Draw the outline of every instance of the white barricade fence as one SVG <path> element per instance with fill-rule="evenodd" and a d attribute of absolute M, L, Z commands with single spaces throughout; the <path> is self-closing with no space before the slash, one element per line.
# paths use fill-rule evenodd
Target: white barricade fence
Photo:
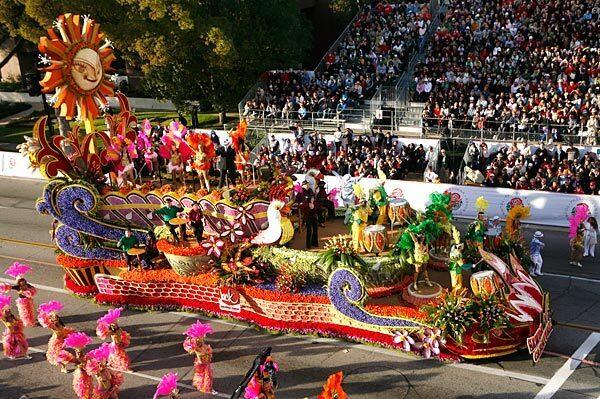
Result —
<path fill-rule="evenodd" d="M 568 218 L 573 214 L 575 206 L 583 204 L 589 208 L 591 215 L 600 216 L 600 196 L 565 194 L 542 191 L 518 190 L 503 188 L 496 188 L 465 186 L 394 180 L 386 180 L 385 189 L 389 196 L 396 196 L 406 199 L 412 207 L 418 210 L 424 210 L 428 203 L 430 194 L 434 192 L 447 193 L 452 196 L 453 213 L 456 217 L 475 218 L 477 214 L 475 203 L 478 197 L 482 196 L 490 203 L 485 215 L 489 217 L 498 216 L 504 219 L 511 208 L 518 204 L 529 206 L 531 210 L 529 218 L 522 220 L 526 223 L 563 227 L 569 226 Z M 328 191 L 335 189 L 342 190 L 341 178 L 334 176 L 324 176 Z M 366 193 L 378 185 L 378 179 L 370 178 L 363 178 L 358 182 Z M 299 181 L 304 181 L 304 175 L 296 175 Z"/>
<path fill-rule="evenodd" d="M 16 177 L 38 179 L 44 179 L 38 170 L 33 171 L 30 167 L 30 160 L 17 152 L 6 152 L 2 151 L 0 154 L 0 176 Z"/>

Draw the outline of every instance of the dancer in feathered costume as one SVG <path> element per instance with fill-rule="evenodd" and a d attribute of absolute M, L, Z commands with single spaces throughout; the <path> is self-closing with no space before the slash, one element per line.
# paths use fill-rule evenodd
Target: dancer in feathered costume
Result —
<path fill-rule="evenodd" d="M 172 174 L 173 184 L 179 181 L 184 185 L 184 166 L 191 158 L 194 153 L 184 139 L 188 132 L 186 127 L 176 121 L 170 123 L 167 134 L 163 135 L 161 139 L 163 144 L 159 147 L 159 153 L 162 158 L 170 160 L 167 166 L 167 171 Z"/>
<path fill-rule="evenodd" d="M 192 165 L 199 175 L 200 186 L 204 185 L 209 193 L 210 191 L 210 187 L 208 173 L 212 165 L 212 161 L 216 155 L 215 147 L 209 135 L 200 133 L 190 133 L 185 139 L 193 151 L 195 152 Z"/>
<path fill-rule="evenodd" d="M 530 208 L 526 206 L 522 205 L 514 205 L 509 211 L 506 217 L 505 233 L 511 240 L 516 241 L 523 241 L 522 233 L 521 228 L 521 219 L 529 217 L 530 213 Z"/>
<path fill-rule="evenodd" d="M 579 205 L 575 207 L 575 212 L 569 219 L 569 235 L 571 252 L 570 253 L 570 260 L 569 264 L 573 266 L 584 267 L 581 263 L 584 251 L 584 223 L 590 215 L 588 207 L 584 205 Z"/>
<path fill-rule="evenodd" d="M 65 347 L 73 349 L 74 353 L 72 360 L 76 367 L 73 373 L 73 378 L 72 387 L 78 399 L 93 399 L 93 383 L 92 376 L 88 373 L 87 368 L 89 358 L 84 352 L 85 347 L 92 343 L 92 339 L 86 334 L 82 332 L 76 332 L 68 335 L 64 340 Z"/>
<path fill-rule="evenodd" d="M 67 373 L 67 366 L 73 359 L 70 353 L 64 349 L 64 339 L 76 330 L 65 326 L 58 314 L 64 307 L 59 301 L 49 301 L 38 306 L 38 320 L 42 327 L 50 329 L 52 333 L 47 346 L 46 357 L 49 363 L 54 366 L 60 366 L 63 373 Z"/>
<path fill-rule="evenodd" d="M 236 129 L 229 132 L 229 136 L 231 137 L 232 145 L 235 151 L 236 155 L 235 157 L 236 169 L 240 174 L 242 182 L 247 180 L 245 174 L 246 168 L 248 164 L 249 158 L 249 154 L 247 146 L 245 140 L 247 129 L 247 123 L 245 118 L 240 122 L 239 122 Z"/>
<path fill-rule="evenodd" d="M 275 391 L 277 387 L 277 380 L 276 375 L 279 370 L 278 363 L 274 362 L 271 356 L 268 356 L 264 364 L 260 365 L 259 368 L 252 378 L 245 390 L 244 399 L 275 399 Z"/>
<path fill-rule="evenodd" d="M 204 342 L 205 336 L 213 331 L 210 325 L 201 323 L 200 321 L 196 321 L 193 325 L 188 328 L 184 333 L 187 337 L 183 344 L 184 349 L 189 353 L 195 355 L 194 364 L 194 369 L 193 384 L 201 393 L 213 393 L 213 373 L 211 365 L 212 357 L 212 347 Z"/>
<path fill-rule="evenodd" d="M 4 285 L 3 288 L 5 292 L 11 289 L 15 290 L 18 294 L 18 298 L 16 301 L 19 316 L 25 327 L 32 327 L 36 325 L 35 313 L 33 299 L 37 292 L 35 288 L 25 280 L 24 276 L 31 270 L 30 266 L 16 262 L 15 261 L 4 273 L 16 279 L 16 285 L 12 286 L 8 285 Z"/>
<path fill-rule="evenodd" d="M 10 309 L 11 297 L 0 293 L 0 317 L 5 326 L 5 330 L 3 333 L 2 338 L 3 352 L 6 357 L 12 360 L 20 358 L 30 358 L 28 354 L 28 343 L 23 332 L 23 323 L 14 315 Z"/>
<path fill-rule="evenodd" d="M 124 380 L 122 373 L 108 368 L 107 364 L 111 351 L 110 343 L 103 343 L 100 347 L 89 352 L 87 356 L 88 360 L 86 369 L 88 373 L 96 379 L 96 384 L 93 388 L 93 399 L 117 399 L 122 384 Z"/>
<path fill-rule="evenodd" d="M 100 338 L 104 340 L 110 336 L 112 341 L 111 346 L 111 352 L 109 360 L 109 366 L 116 370 L 125 371 L 131 371 L 130 366 L 130 360 L 125 350 L 130 345 L 130 334 L 119 327 L 118 320 L 123 309 L 121 308 L 117 308 L 115 309 L 110 309 L 105 316 L 101 317 L 97 322 L 96 334 Z"/>
<path fill-rule="evenodd" d="M 161 396 L 166 396 L 170 399 L 179 399 L 179 391 L 177 387 L 178 373 L 168 373 L 162 377 L 158 385 L 155 393 L 152 399 L 157 399 Z"/>

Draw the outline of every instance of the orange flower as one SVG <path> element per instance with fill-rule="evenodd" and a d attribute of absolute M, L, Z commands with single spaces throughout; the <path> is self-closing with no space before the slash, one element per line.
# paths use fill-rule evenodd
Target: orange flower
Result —
<path fill-rule="evenodd" d="M 218 279 L 217 276 L 211 273 L 205 273 L 187 277 L 181 276 L 179 275 L 171 269 L 167 269 L 145 270 L 141 271 L 136 269 L 137 270 L 125 271 L 121 272 L 119 277 L 126 280 L 140 283 L 161 282 L 174 282 L 198 285 L 201 286 L 216 287 Z"/>
<path fill-rule="evenodd" d="M 172 191 L 172 186 L 170 184 L 166 184 L 162 186 L 157 190 L 162 194 L 166 194 Z"/>
<path fill-rule="evenodd" d="M 343 378 L 343 372 L 340 371 L 336 373 L 329 376 L 326 383 L 323 388 L 323 392 L 319 395 L 317 399 L 348 399 L 348 395 L 344 391 L 341 385 Z"/>
<path fill-rule="evenodd" d="M 182 246 L 178 244 L 174 244 L 169 241 L 165 239 L 160 239 L 157 243 L 157 249 L 162 252 L 169 254 L 184 256 L 198 256 L 207 255 L 208 249 L 200 245 L 194 246 Z"/>
<path fill-rule="evenodd" d="M 104 260 L 84 259 L 78 258 L 65 254 L 59 254 L 56 258 L 57 263 L 61 266 L 65 268 L 84 268 L 96 266 L 102 266 L 114 268 L 123 268 L 127 267 L 125 260 Z"/>

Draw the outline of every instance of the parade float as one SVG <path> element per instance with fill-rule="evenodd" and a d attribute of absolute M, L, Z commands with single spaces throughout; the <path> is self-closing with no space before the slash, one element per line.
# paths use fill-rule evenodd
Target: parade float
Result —
<path fill-rule="evenodd" d="M 515 226 L 524 213 L 515 214 L 509 230 L 494 246 L 483 245 L 471 236 L 464 242 L 453 224 L 451 195 L 433 194 L 426 209 L 414 210 L 400 195 L 387 199 L 384 182 L 371 194 L 342 187 L 329 188 L 343 198 L 335 204 L 347 208 L 351 220 L 334 219 L 321 234 L 319 249 L 304 250 L 298 182 L 292 177 L 276 173 L 272 181 L 225 190 L 191 190 L 183 184 L 178 190 L 149 180 L 132 186 L 123 172 L 123 157 L 130 156 L 136 147 L 142 154 L 147 143 L 125 96 L 116 92 L 120 110 L 105 116 L 107 131 L 96 131 L 93 123 L 114 93 L 109 74 L 113 51 L 93 20 L 68 14 L 60 16 L 39 47 L 46 63 L 41 84 L 63 116 L 79 121 L 66 136 L 48 137 L 46 116 L 40 119 L 21 150 L 49 181 L 36 205 L 39 212 L 54 218 L 52 237 L 57 249 L 57 262 L 65 271 L 65 287 L 74 294 L 91 297 L 100 303 L 150 310 L 182 310 L 238 319 L 274 331 L 337 337 L 450 360 L 496 357 L 527 348 L 537 362 L 552 328 L 547 295 L 522 265 L 530 261 Z M 194 240 L 173 240 L 171 228 L 155 213 L 168 202 L 183 210 L 170 224 L 186 225 L 185 212 L 196 202 L 204 213 L 204 238 L 198 243 Z M 207 151 L 192 143 L 207 143 L 206 138 L 175 123 L 167 135 L 166 151 L 189 148 L 190 157 L 205 162 Z M 129 229 L 139 244 L 129 265 L 117 244 Z M 156 235 L 158 253 L 151 261 L 152 268 L 141 268 L 144 245 L 151 231 Z M 243 126 L 232 135 L 243 136 Z M 318 176 L 309 176 L 316 188 Z"/>

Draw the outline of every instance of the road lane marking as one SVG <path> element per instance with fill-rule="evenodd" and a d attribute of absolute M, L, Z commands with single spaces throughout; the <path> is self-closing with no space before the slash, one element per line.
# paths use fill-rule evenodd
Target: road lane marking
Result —
<path fill-rule="evenodd" d="M 121 373 L 136 376 L 141 378 L 158 382 L 162 379 L 161 378 L 150 375 L 144 373 L 132 371 L 127 371 L 115 370 Z M 198 390 L 194 386 L 179 382 L 177 384 L 180 388 L 184 388 L 193 391 Z M 208 393 L 204 395 L 209 395 L 224 398 L 230 398 L 230 395 L 218 392 L 213 393 Z M 41 349 L 36 347 L 29 347 L 30 352 L 46 354 L 46 350 Z"/>
<path fill-rule="evenodd" d="M 570 376 L 578 367 L 581 363 L 581 359 L 585 359 L 587 356 L 595 347 L 600 341 L 600 333 L 591 333 L 575 352 L 554 375 L 550 380 L 535 397 L 534 399 L 549 399 L 553 397 L 567 380 Z"/>
<path fill-rule="evenodd" d="M 549 379 L 539 376 L 509 371 L 478 365 L 463 363 L 451 363 L 446 365 L 452 367 L 473 371 L 495 376 L 505 377 L 532 383 L 546 385 L 549 381 Z M 294 336 L 294 338 L 302 341 L 317 342 L 353 348 L 366 352 L 373 352 L 390 356 L 397 357 L 414 361 L 416 357 L 402 352 L 384 348 L 366 346 L 361 344 L 351 343 L 332 338 L 315 338 Z M 246 327 L 243 322 L 237 323 L 219 319 L 208 318 L 198 314 L 182 312 L 164 312 L 180 316 L 212 322 L 219 324 L 236 327 Z M 71 296 L 72 294 L 67 290 L 34 283 L 35 287 L 39 289 L 63 294 Z M 0 277 L 0 281 L 12 283 L 14 281 Z"/>
<path fill-rule="evenodd" d="M 600 279 L 589 278 L 569 275 L 552 273 L 544 272 L 543 276 L 549 276 L 554 277 L 571 279 L 588 282 L 600 283 Z"/>
<path fill-rule="evenodd" d="M 26 245 L 34 246 L 39 247 L 43 247 L 55 249 L 56 247 L 55 245 L 51 244 L 30 241 L 24 240 L 20 240 L 2 236 L 0 236 L 0 241 L 5 241 L 11 243 Z"/>
<path fill-rule="evenodd" d="M 39 264 L 49 266 L 61 268 L 63 267 L 55 263 L 40 261 L 23 258 L 12 256 L 8 256 L 0 254 L 0 258 L 5 259 L 16 261 Z"/>

